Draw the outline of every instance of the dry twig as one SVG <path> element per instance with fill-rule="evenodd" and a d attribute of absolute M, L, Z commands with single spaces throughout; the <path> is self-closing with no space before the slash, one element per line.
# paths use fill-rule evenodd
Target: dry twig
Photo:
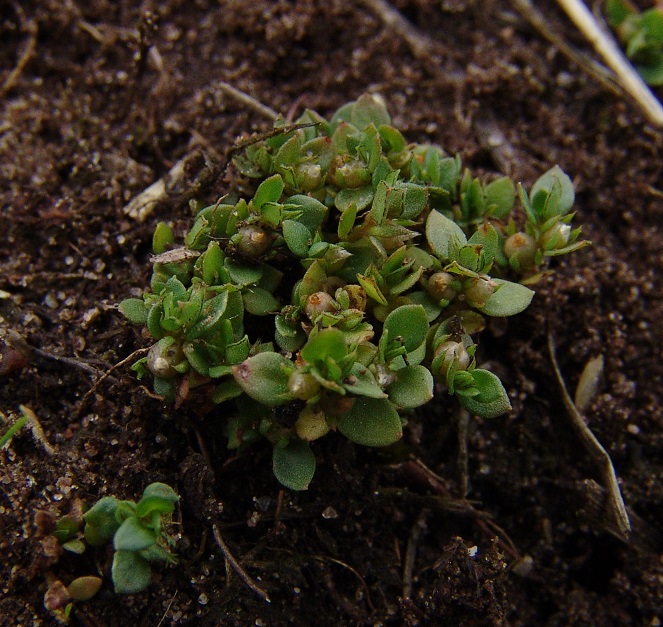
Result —
<path fill-rule="evenodd" d="M 237 561 L 230 552 L 221 535 L 218 526 L 215 524 L 211 526 L 215 540 L 223 555 L 227 563 L 236 573 L 248 587 L 267 603 L 270 603 L 271 601 L 266 591 L 259 587 Z"/>
<path fill-rule="evenodd" d="M 248 94 L 223 81 L 217 81 L 213 85 L 226 95 L 227 95 L 248 107 L 264 117 L 274 120 L 280 115 L 274 110 L 259 101 Z"/>
<path fill-rule="evenodd" d="M 621 539 L 627 541 L 631 531 L 631 525 L 621 493 L 615 471 L 610 456 L 586 424 L 568 392 L 556 358 L 554 340 L 551 333 L 548 333 L 548 346 L 552 364 L 562 395 L 563 402 L 576 432 L 587 452 L 591 456 L 598 468 L 609 494 L 613 513 L 616 519 L 617 527 L 621 535 Z"/>
<path fill-rule="evenodd" d="M 421 61 L 429 62 L 431 58 L 431 50 L 434 45 L 430 39 L 421 33 L 385 0 L 361 0 L 383 23 L 386 26 L 394 31 L 406 42 L 414 56 Z"/>
<path fill-rule="evenodd" d="M 6 78 L 0 88 L 0 99 L 4 98 L 9 91 L 15 86 L 22 72 L 34 54 L 36 49 L 38 30 L 36 23 L 32 21 L 28 21 L 26 27 L 28 34 L 28 40 L 22 53 L 19 58 L 15 67 Z"/>
<path fill-rule="evenodd" d="M 146 354 L 149 350 L 149 348 L 142 348 L 133 352 L 128 356 L 117 363 L 100 376 L 100 377 L 82 398 L 79 407 L 79 412 L 87 400 L 97 389 L 100 384 L 116 370 L 132 360 L 136 357 Z"/>
<path fill-rule="evenodd" d="M 403 569 L 403 590 L 402 595 L 405 600 L 411 598 L 413 573 L 414 569 L 416 555 L 417 545 L 422 532 L 426 530 L 427 526 L 426 522 L 429 511 L 423 509 L 412 528 L 406 547 Z"/>
<path fill-rule="evenodd" d="M 663 108 L 639 74 L 625 56 L 611 35 L 602 28 L 584 3 L 579 0 L 557 0 L 558 3 L 605 61 L 615 73 L 619 82 L 625 91 L 629 93 L 652 123 L 659 127 L 663 126 Z"/>

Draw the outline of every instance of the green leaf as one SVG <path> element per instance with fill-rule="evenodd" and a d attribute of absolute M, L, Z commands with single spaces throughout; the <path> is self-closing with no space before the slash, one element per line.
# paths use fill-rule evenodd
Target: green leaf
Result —
<path fill-rule="evenodd" d="M 115 593 L 135 594 L 144 590 L 148 587 L 151 579 L 152 571 L 149 562 L 133 551 L 127 551 L 121 550 L 115 552 L 111 572 Z"/>
<path fill-rule="evenodd" d="M 154 254 L 159 255 L 165 252 L 168 246 L 174 242 L 174 236 L 172 230 L 168 224 L 164 222 L 159 222 L 155 229 L 152 240 L 152 247 Z"/>
<path fill-rule="evenodd" d="M 431 211 L 426 223 L 426 237 L 433 253 L 440 259 L 445 261 L 450 259 L 451 252 L 455 249 L 459 248 L 467 243 L 467 239 L 461 227 L 453 221 L 436 211 Z"/>
<path fill-rule="evenodd" d="M 246 311 L 254 315 L 263 316 L 273 313 L 280 310 L 280 305 L 277 299 L 267 291 L 257 287 L 248 287 L 242 293 L 243 302 Z"/>
<path fill-rule="evenodd" d="M 144 526 L 136 516 L 130 516 L 123 522 L 114 535 L 113 542 L 115 550 L 130 551 L 137 551 L 148 547 L 156 543 L 157 537 L 155 531 Z"/>
<path fill-rule="evenodd" d="M 290 251 L 299 257 L 306 257 L 311 243 L 311 233 L 307 227 L 300 222 L 292 220 L 285 220 L 282 224 L 283 236 Z"/>
<path fill-rule="evenodd" d="M 610 26 L 614 28 L 623 22 L 628 16 L 633 14 L 634 11 L 625 0 L 607 0 L 605 8 L 607 19 Z"/>
<path fill-rule="evenodd" d="M 479 244 L 483 247 L 482 250 L 485 268 L 490 267 L 498 253 L 498 245 L 499 237 L 494 227 L 489 223 L 484 223 L 478 227 L 477 231 L 472 236 L 467 244 Z M 481 271 L 488 271 L 482 268 Z"/>
<path fill-rule="evenodd" d="M 79 555 L 84 553 L 86 549 L 86 545 L 81 539 L 75 538 L 63 543 L 62 544 L 62 548 L 68 551 Z"/>
<path fill-rule="evenodd" d="M 257 189 L 253 199 L 253 204 L 255 208 L 259 210 L 265 203 L 272 202 L 277 202 L 280 198 L 284 189 L 284 184 L 283 180 L 279 174 L 275 174 L 262 182 Z"/>
<path fill-rule="evenodd" d="M 430 401 L 433 397 L 434 380 L 428 368 L 418 365 L 411 365 L 397 371 L 397 380 L 389 386 L 386 390 L 389 396 L 389 400 L 396 406 L 403 409 L 412 409 L 420 406 Z"/>
<path fill-rule="evenodd" d="M 165 290 L 166 296 L 169 292 L 171 294 L 175 302 L 186 300 L 187 294 L 187 290 L 183 283 L 175 276 L 171 276 L 167 281 L 165 285 Z"/>
<path fill-rule="evenodd" d="M 340 240 L 346 239 L 354 226 L 357 215 L 357 207 L 353 204 L 351 204 L 341 213 L 337 230 L 337 233 Z"/>
<path fill-rule="evenodd" d="M 516 191 L 513 181 L 508 177 L 501 177 L 490 183 L 485 187 L 486 202 L 487 208 L 490 212 L 490 215 L 502 220 L 510 213 L 514 206 L 515 202 Z"/>
<path fill-rule="evenodd" d="M 315 456 L 308 444 L 299 440 L 292 440 L 284 444 L 277 444 L 273 450 L 273 471 L 276 478 L 280 483 L 289 489 L 299 491 L 308 489 L 316 468 Z"/>
<path fill-rule="evenodd" d="M 342 360 L 348 353 L 346 341 L 343 332 L 335 328 L 329 328 L 310 336 L 306 344 L 301 350 L 301 356 L 304 361 L 310 364 L 315 364 L 319 362 L 323 362 L 330 358 L 338 362 Z"/>
<path fill-rule="evenodd" d="M 215 387 L 211 395 L 212 402 L 216 404 L 220 404 L 231 399 L 236 398 L 242 394 L 243 390 L 236 381 L 234 379 L 221 382 L 219 385 Z"/>
<path fill-rule="evenodd" d="M 501 382 L 497 376 L 489 371 L 481 369 L 475 369 L 468 373 L 472 376 L 475 385 L 479 392 L 475 395 L 471 396 L 458 396 L 460 402 L 467 411 L 474 415 L 484 418 L 493 418 L 502 415 L 511 409 L 511 405 L 506 392 Z"/>
<path fill-rule="evenodd" d="M 374 195 L 370 212 L 371 217 L 377 225 L 382 223 L 386 213 L 387 186 L 385 182 L 381 181 L 377 186 Z"/>
<path fill-rule="evenodd" d="M 79 530 L 79 523 L 75 517 L 71 515 L 65 515 L 57 520 L 56 524 L 56 528 L 53 534 L 61 544 L 63 544 L 77 535 Z"/>
<path fill-rule="evenodd" d="M 368 94 L 364 94 L 354 103 L 351 109 L 351 116 L 350 121 L 360 131 L 365 130 L 371 123 L 377 127 L 390 124 L 391 120 L 385 106 L 375 96 Z"/>
<path fill-rule="evenodd" d="M 274 166 L 282 172 L 282 173 L 286 171 L 288 167 L 294 165 L 302 160 L 304 156 L 302 153 L 303 134 L 297 131 L 293 136 L 286 141 L 279 149 L 274 158 Z"/>
<path fill-rule="evenodd" d="M 652 65 L 644 65 L 640 64 L 636 65 L 638 71 L 647 84 L 654 86 L 658 86 L 663 85 L 663 54 L 659 53 L 657 63 Z"/>
<path fill-rule="evenodd" d="M 534 184 L 531 190 L 530 195 L 533 205 L 538 216 L 547 219 L 554 215 L 562 216 L 568 213 L 574 204 L 575 194 L 573 183 L 567 174 L 557 165 L 556 165 L 541 176 Z M 537 197 L 541 198 L 545 198 L 544 206 L 537 211 Z M 543 192 L 546 196 L 540 196 Z"/>
<path fill-rule="evenodd" d="M 428 199 L 428 194 L 425 188 L 415 184 L 403 184 L 405 191 L 405 196 L 403 204 L 403 209 L 400 216 L 401 219 L 407 219 L 414 220 L 425 210 Z"/>
<path fill-rule="evenodd" d="M 248 336 L 244 335 L 241 339 L 226 346 L 226 361 L 229 363 L 234 365 L 242 362 L 248 358 L 250 350 L 250 342 Z"/>
<path fill-rule="evenodd" d="M 288 386 L 288 379 L 293 367 L 292 363 L 279 353 L 269 352 L 263 352 L 250 357 L 241 364 L 233 366 L 233 374 L 237 382 L 250 397 L 267 406 L 274 406 L 283 404 L 293 399 Z"/>
<path fill-rule="evenodd" d="M 383 143 L 388 152 L 398 153 L 406 149 L 407 143 L 404 137 L 398 130 L 391 126 L 384 124 L 383 125 L 379 125 L 378 130 Z"/>
<path fill-rule="evenodd" d="M 111 540 L 119 526 L 119 522 L 116 519 L 115 514 L 120 502 L 116 497 L 108 496 L 102 498 L 89 510 L 82 516 L 86 524 L 84 531 L 85 540 L 92 546 L 99 546 L 105 544 Z"/>
<path fill-rule="evenodd" d="M 174 511 L 175 505 L 179 500 L 179 497 L 171 487 L 166 484 L 156 482 L 147 486 L 144 491 L 141 500 L 137 503 L 136 510 L 136 516 L 140 518 L 156 512 L 163 514 L 170 514 Z"/>
<path fill-rule="evenodd" d="M 216 285 L 220 283 L 225 283 L 228 277 L 224 267 L 224 262 L 225 256 L 217 241 L 213 241 L 208 244 L 206 252 L 202 256 L 202 277 L 204 282 L 208 285 Z"/>
<path fill-rule="evenodd" d="M 391 402 L 387 399 L 378 399 L 363 397 L 357 397 L 351 409 L 339 417 L 337 426 L 340 432 L 353 442 L 361 445 L 378 447 L 391 445 L 402 437 L 402 429 L 400 417 Z"/>
<path fill-rule="evenodd" d="M 374 278 L 369 276 L 364 276 L 357 273 L 356 278 L 359 283 L 364 289 L 368 297 L 376 301 L 380 304 L 386 306 L 388 302 L 384 295 L 383 295 Z"/>
<path fill-rule="evenodd" d="M 232 281 L 238 286 L 245 286 L 258 283 L 261 279 L 263 272 L 263 268 L 259 265 L 252 266 L 226 258 L 224 264 L 230 275 Z"/>
<path fill-rule="evenodd" d="M 379 386 L 373 374 L 367 367 L 360 363 L 355 363 L 352 368 L 349 375 L 343 381 L 343 387 L 350 393 L 354 395 L 375 398 L 386 398 L 387 396 Z"/>
<path fill-rule="evenodd" d="M 225 313 L 228 305 L 229 295 L 228 291 L 224 291 L 208 300 L 202 306 L 202 310 L 198 318 L 198 322 L 189 329 L 185 336 L 185 341 L 190 342 L 200 337 L 205 334 L 210 335 L 216 332 L 223 322 Z"/>
<path fill-rule="evenodd" d="M 523 285 L 495 278 L 491 280 L 496 282 L 499 286 L 480 311 L 488 315 L 496 317 L 505 317 L 515 315 L 526 309 L 530 304 L 535 292 Z"/>
<path fill-rule="evenodd" d="M 322 203 L 314 198 L 304 195 L 296 195 L 289 197 L 286 201 L 286 209 L 295 209 L 299 210 L 301 215 L 297 218 L 297 222 L 303 224 L 309 230 L 312 236 L 319 229 L 322 224 L 327 213 L 327 207 Z"/>
<path fill-rule="evenodd" d="M 159 396 L 163 396 L 166 400 L 171 401 L 175 400 L 178 385 L 176 379 L 164 379 L 155 375 L 153 385 L 154 393 Z"/>
<path fill-rule="evenodd" d="M 339 211 L 344 212 L 353 204 L 358 212 L 370 205 L 373 199 L 373 189 L 371 185 L 367 185 L 359 188 L 345 188 L 340 190 L 337 194 L 334 201 L 336 206 Z"/>
<path fill-rule="evenodd" d="M 436 302 L 432 299 L 428 293 L 421 291 L 416 291 L 407 295 L 408 299 L 414 304 L 423 306 L 426 314 L 427 321 L 431 323 L 436 320 L 442 311 L 443 308 Z"/>
<path fill-rule="evenodd" d="M 66 587 L 70 597 L 75 601 L 83 602 L 92 598 L 99 590 L 102 584 L 102 580 L 100 577 L 90 576 L 83 576 L 75 579 Z"/>
<path fill-rule="evenodd" d="M 424 342 L 429 326 L 427 316 L 423 305 L 404 305 L 392 311 L 387 317 L 384 322 L 384 330 L 388 331 L 388 337 L 390 343 L 399 338 L 408 353 L 418 348 Z"/>

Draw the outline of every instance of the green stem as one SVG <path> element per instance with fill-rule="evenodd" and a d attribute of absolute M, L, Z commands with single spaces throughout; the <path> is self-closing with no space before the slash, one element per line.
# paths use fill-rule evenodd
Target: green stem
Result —
<path fill-rule="evenodd" d="M 0 449 L 4 447 L 13 437 L 28 421 L 28 416 L 23 415 L 0 437 Z"/>

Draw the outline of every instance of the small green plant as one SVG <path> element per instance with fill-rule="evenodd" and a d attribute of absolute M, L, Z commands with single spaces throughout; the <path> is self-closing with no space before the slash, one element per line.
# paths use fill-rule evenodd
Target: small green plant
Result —
<path fill-rule="evenodd" d="M 230 194 L 209 207 L 193 203 L 195 219 L 180 248 L 172 248 L 176 237 L 164 222 L 155 229 L 152 286 L 142 297 L 123 300 L 118 308 L 132 322 L 145 325 L 156 341 L 145 358 L 133 365 L 139 378 L 152 374 L 155 392 L 180 404 L 195 390 L 222 406 L 229 447 L 242 450 L 261 437 L 273 444 L 273 470 L 278 481 L 294 490 L 307 489 L 317 465 L 310 443 L 333 430 L 365 446 L 387 446 L 401 438 L 406 414 L 432 400 L 435 380 L 472 413 L 490 419 L 511 409 L 507 394 L 496 375 L 477 366 L 475 339 L 485 327 L 485 317 L 507 317 L 523 312 L 535 293 L 523 283 L 535 284 L 551 257 L 581 249 L 580 230 L 570 228 L 575 191 L 569 177 L 557 166 L 540 177 L 529 193 L 505 176 L 486 183 L 462 169 L 460 160 L 434 145 L 406 143 L 380 100 L 367 95 L 342 107 L 328 120 L 308 109 L 293 126 L 249 146 L 235 163 L 248 182 L 258 183 L 250 200 Z M 523 207 L 519 229 L 512 215 L 518 196 Z"/>
<path fill-rule="evenodd" d="M 615 31 L 620 42 L 624 47 L 627 55 L 643 78 L 649 85 L 656 86 L 663 85 L 663 9 L 657 7 L 641 12 L 629 0 L 606 0 L 605 9 L 608 23 Z"/>
<path fill-rule="evenodd" d="M 168 533 L 168 524 L 179 497 L 168 485 L 161 483 L 151 483 L 144 491 L 139 503 L 129 500 L 120 500 L 113 496 L 103 497 L 80 518 L 73 515 L 62 516 L 56 523 L 53 534 L 65 550 L 81 554 L 89 546 L 102 546 L 112 542 L 114 550 L 111 572 L 114 588 L 117 593 L 136 593 L 145 589 L 150 583 L 152 572 L 151 563 L 176 563 L 171 551 L 175 543 L 174 538 Z M 90 578 L 82 578 L 71 597 L 78 600 L 85 596 Z"/>

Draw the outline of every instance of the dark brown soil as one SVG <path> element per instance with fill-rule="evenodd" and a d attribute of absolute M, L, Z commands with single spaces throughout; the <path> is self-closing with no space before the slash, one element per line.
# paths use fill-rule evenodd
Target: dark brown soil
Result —
<path fill-rule="evenodd" d="M 20 403 L 35 411 L 52 453 L 26 428 L 0 454 L 0 624 L 54 624 L 42 601 L 49 575 L 66 582 L 108 567 L 103 554 L 66 555 L 54 564 L 33 523 L 36 510 L 66 513 L 76 498 L 90 504 L 106 493 L 135 499 L 151 481 L 165 481 L 180 492 L 178 566 L 160 569 L 146 593 L 116 597 L 107 575 L 99 595 L 74 607 L 73 625 L 660 625 L 663 618 L 663 426 L 662 407 L 663 134 L 647 125 L 631 105 L 604 91 L 529 27 L 506 0 L 399 0 L 393 5 L 433 42 L 430 58 L 415 58 L 406 43 L 362 4 L 340 0 L 147 2 L 93 0 L 12 2 L 0 1 L 0 83 L 11 79 L 0 104 L 0 325 L 4 338 L 0 368 L 0 434 L 18 416 Z M 577 219 L 594 245 L 557 263 L 555 275 L 541 284 L 532 308 L 507 324 L 494 325 L 482 338 L 482 356 L 505 381 L 515 410 L 500 419 L 472 422 L 469 429 L 469 504 L 460 500 L 457 437 L 449 403 L 442 397 L 412 422 L 402 445 L 391 451 L 366 450 L 331 435 L 315 446 L 319 469 L 309 492 L 282 494 L 271 472 L 268 450 L 259 446 L 237 460 L 218 437 L 222 416 L 200 418 L 194 408 L 173 409 L 138 384 L 127 366 L 117 369 L 88 400 L 83 398 L 102 372 L 148 342 L 116 312 L 116 303 L 147 285 L 151 233 L 158 220 L 171 220 L 181 234 L 188 226 L 191 214 L 177 189 L 142 225 L 124 215 L 123 206 L 197 147 L 219 162 L 239 134 L 270 129 L 269 121 L 220 92 L 216 81 L 225 80 L 278 111 L 300 113 L 306 105 L 326 114 L 367 90 L 383 95 L 397 125 L 410 140 L 438 142 L 478 173 L 504 171 L 527 184 L 556 162 L 572 175 L 577 189 Z M 572 390 L 587 360 L 602 353 L 606 366 L 602 390 L 586 413 L 589 425 L 613 459 L 635 528 L 630 543 L 616 538 L 597 469 L 570 428 L 547 350 L 547 327 L 556 338 L 561 368 Z M 272 599 L 267 604 L 228 569 L 211 533 L 216 522 L 234 556 Z M 212 201 L 232 186 L 231 169 L 214 183 L 193 164 L 194 194 Z M 583 43 L 562 16 L 552 13 L 550 27 L 582 48 Z M 503 135 L 509 149 L 501 159 L 485 134 L 489 126 Z"/>

